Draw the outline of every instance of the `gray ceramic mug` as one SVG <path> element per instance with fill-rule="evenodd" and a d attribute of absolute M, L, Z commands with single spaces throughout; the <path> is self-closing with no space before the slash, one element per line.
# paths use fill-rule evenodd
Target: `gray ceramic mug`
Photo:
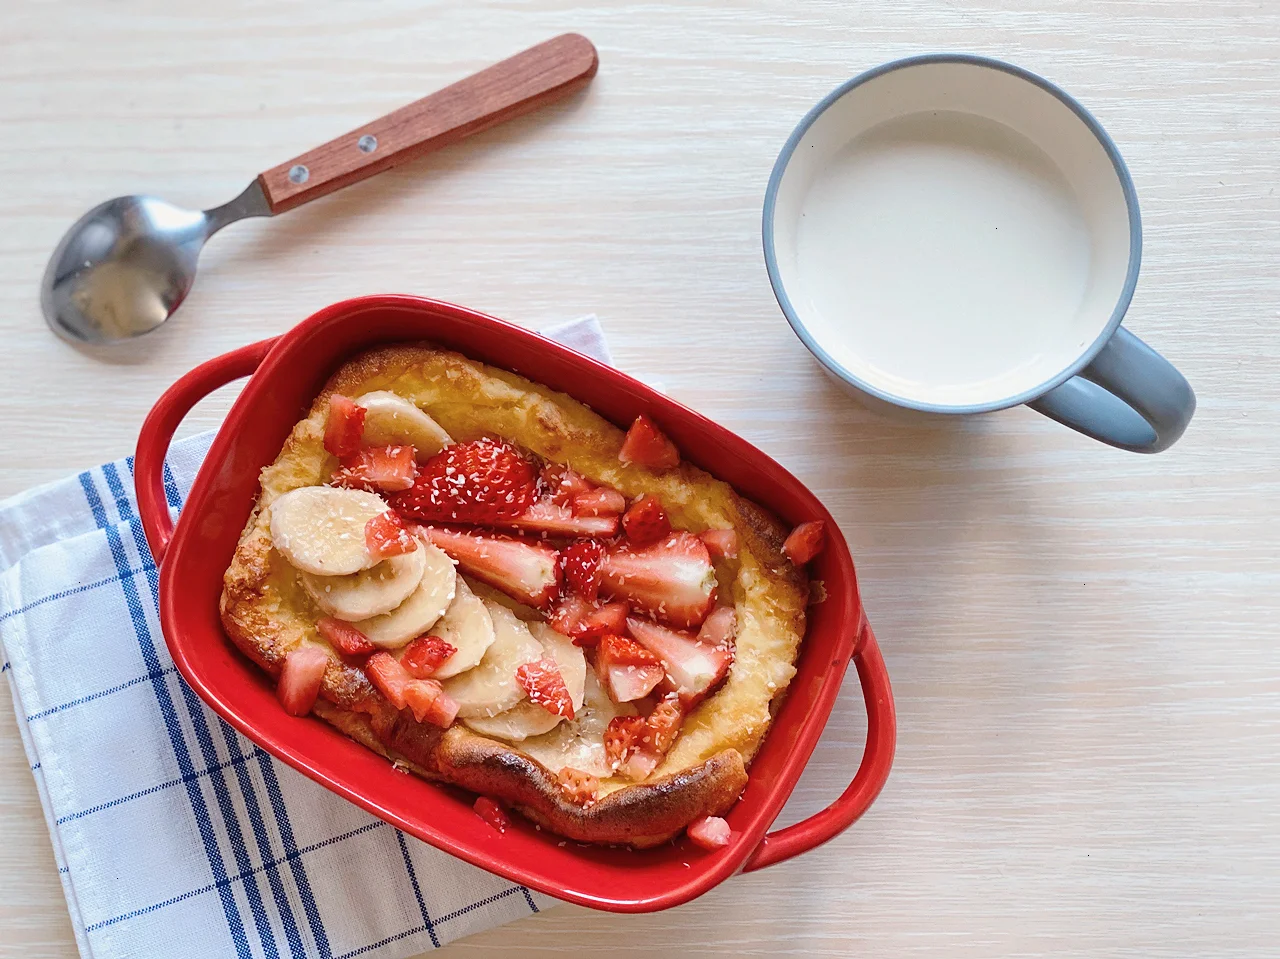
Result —
<path fill-rule="evenodd" d="M 895 61 L 853 78 L 826 97 L 797 125 L 774 166 L 764 205 L 763 235 L 766 264 L 776 297 L 792 328 L 829 373 L 854 392 L 926 414 L 977 414 L 1024 404 L 1103 443 L 1138 452 L 1161 452 L 1181 437 L 1195 410 L 1195 395 L 1186 380 L 1169 362 L 1120 325 L 1134 292 L 1141 258 L 1141 221 L 1133 181 L 1111 138 L 1078 102 L 1044 79 L 1005 62 L 964 54 L 937 54 Z"/>

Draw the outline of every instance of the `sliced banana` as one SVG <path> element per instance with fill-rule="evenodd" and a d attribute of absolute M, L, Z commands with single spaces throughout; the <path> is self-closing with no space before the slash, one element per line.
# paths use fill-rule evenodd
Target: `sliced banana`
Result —
<path fill-rule="evenodd" d="M 408 400 L 391 391 L 374 391 L 356 398 L 355 402 L 366 409 L 362 441 L 365 446 L 413 445 L 418 462 L 424 462 L 453 442 L 448 433 L 433 419 Z"/>
<path fill-rule="evenodd" d="M 496 637 L 493 620 L 483 601 L 472 591 L 463 577 L 457 576 L 455 597 L 445 613 L 430 632 L 455 647 L 456 652 L 437 669 L 433 678 L 440 680 L 449 678 L 477 666 Z"/>
<path fill-rule="evenodd" d="M 465 719 L 476 717 L 491 717 L 510 709 L 526 697 L 515 675 L 519 667 L 542 657 L 543 649 L 524 624 L 503 606 L 490 602 L 486 606 L 493 622 L 495 638 L 476 667 L 456 675 L 444 683 L 444 689 L 459 705 L 458 717 Z"/>
<path fill-rule="evenodd" d="M 576 645 L 565 635 L 555 630 L 545 623 L 530 623 L 529 627 L 532 634 L 542 645 L 546 654 L 555 661 L 570 693 L 575 712 L 583 707 L 584 700 L 584 689 L 587 666 L 582 648 Z"/>
<path fill-rule="evenodd" d="M 444 613 L 454 597 L 457 579 L 453 563 L 445 553 L 429 543 L 422 542 L 416 552 L 424 553 L 424 570 L 417 587 L 401 604 L 387 613 L 353 623 L 375 645 L 388 648 L 400 647 L 431 629 Z"/>
<path fill-rule="evenodd" d="M 473 717 L 465 720 L 467 725 L 481 734 L 516 742 L 549 732 L 564 719 L 525 699 L 509 709 L 492 717 Z M 542 623 L 529 623 L 528 628 L 541 645 L 544 655 L 556 662 L 569 690 L 575 711 L 582 709 L 587 671 L 585 658 L 582 649 L 573 644 L 569 638 Z"/>
<path fill-rule="evenodd" d="M 573 720 L 564 722 L 546 734 L 525 739 L 521 744 L 521 751 L 542 764 L 554 774 L 567 766 L 604 778 L 612 775 L 604 747 L 604 733 L 610 721 L 616 716 L 636 715 L 638 711 L 632 703 L 614 704 L 600 684 L 593 671 L 587 671 L 585 676 L 583 705 Z"/>
<path fill-rule="evenodd" d="M 293 490 L 278 497 L 270 506 L 270 530 L 273 544 L 291 565 L 303 572 L 324 576 L 350 575 L 371 567 L 378 561 L 369 553 L 365 543 L 365 523 L 388 509 L 387 503 L 376 495 L 362 491 L 312 485 Z"/>
<path fill-rule="evenodd" d="M 419 548 L 409 553 L 389 558 L 366 570 L 343 576 L 318 576 L 308 573 L 300 573 L 301 584 L 318 606 L 327 614 L 352 623 L 393 611 L 417 589 L 422 580 L 426 564 L 426 550 Z"/>

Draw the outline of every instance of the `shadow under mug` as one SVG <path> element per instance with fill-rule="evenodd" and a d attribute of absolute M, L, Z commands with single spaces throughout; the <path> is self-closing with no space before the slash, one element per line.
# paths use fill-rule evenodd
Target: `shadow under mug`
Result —
<path fill-rule="evenodd" d="M 1182 435 L 1195 411 L 1195 395 L 1186 380 L 1169 362 L 1120 325 L 1136 287 L 1141 255 L 1141 222 L 1134 183 L 1113 141 L 1082 105 L 1048 81 L 1013 65 L 968 54 L 935 54 L 899 60 L 870 70 L 835 89 L 804 117 L 783 147 L 768 183 L 763 216 L 764 257 L 775 296 L 794 331 L 830 374 L 854 393 L 925 414 L 978 414 L 1023 404 L 1092 438 L 1122 449 L 1151 453 L 1166 449 Z"/>

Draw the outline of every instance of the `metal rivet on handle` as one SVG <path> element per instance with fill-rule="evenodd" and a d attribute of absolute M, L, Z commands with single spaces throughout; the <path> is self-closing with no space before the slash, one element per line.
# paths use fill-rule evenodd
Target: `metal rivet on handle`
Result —
<path fill-rule="evenodd" d="M 309 169 L 304 165 L 299 164 L 294 166 L 289 170 L 288 175 L 289 180 L 295 184 L 304 184 L 309 178 Z"/>
<path fill-rule="evenodd" d="M 374 152 L 377 148 L 378 142 L 375 136 L 367 134 L 360 137 L 357 142 L 357 146 L 360 151 L 367 154 Z"/>

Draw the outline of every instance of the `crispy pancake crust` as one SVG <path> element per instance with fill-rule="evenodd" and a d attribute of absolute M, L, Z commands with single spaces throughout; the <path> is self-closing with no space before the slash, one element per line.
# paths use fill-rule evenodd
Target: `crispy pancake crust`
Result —
<path fill-rule="evenodd" d="M 544 828 L 580 841 L 651 846 L 673 837 L 695 818 L 727 811 L 747 782 L 746 768 L 770 724 L 771 708 L 789 684 L 805 626 L 808 579 L 780 553 L 786 531 L 773 516 L 688 462 L 664 473 L 619 463 L 617 456 L 625 433 L 579 402 L 526 379 L 427 344 L 387 346 L 362 354 L 339 369 L 289 436 L 275 462 L 262 471 L 262 490 L 225 577 L 220 606 L 224 627 L 236 647 L 274 677 L 288 652 L 303 642 L 328 647 L 314 628 L 321 614 L 300 585 L 295 570 L 271 547 L 269 505 L 285 491 L 326 482 L 337 462 L 322 446 L 330 395 L 390 390 L 416 403 L 458 441 L 497 434 L 631 498 L 649 492 L 669 513 L 674 527 L 694 531 L 733 527 L 739 534 L 739 558 L 718 564 L 721 594 L 733 600 L 739 624 L 734 663 L 724 684 L 685 719 L 679 736 L 663 762 L 646 781 L 603 780 L 600 800 L 585 809 L 563 799 L 555 773 L 513 747 L 456 725 L 447 730 L 416 723 L 407 711 L 400 715 L 371 685 L 362 671 L 332 656 L 314 712 L 348 735 L 424 778 L 449 782 L 506 801 Z"/>

